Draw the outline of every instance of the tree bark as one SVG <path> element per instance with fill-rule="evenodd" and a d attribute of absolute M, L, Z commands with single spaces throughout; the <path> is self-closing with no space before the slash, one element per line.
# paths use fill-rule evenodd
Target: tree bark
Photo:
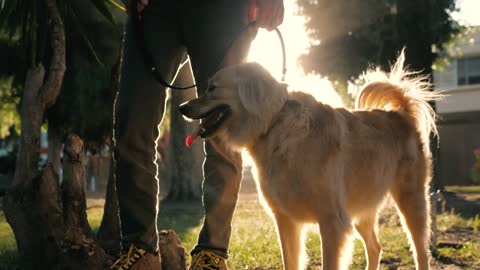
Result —
<path fill-rule="evenodd" d="M 115 169 L 115 164 L 112 150 L 110 148 L 110 166 L 108 180 L 107 184 L 103 218 L 97 235 L 99 243 L 104 249 L 106 253 L 114 257 L 116 257 L 121 251 L 121 230 L 119 216 L 119 212 L 118 199 L 116 190 Z M 110 85 L 110 92 L 112 113 L 111 130 L 113 130 L 113 104 L 120 85 L 120 72 L 122 63 L 123 47 L 123 43 L 121 44 L 115 65 L 111 68 Z"/>
<path fill-rule="evenodd" d="M 106 265 L 106 257 L 104 251 L 96 245 L 92 231 L 87 220 L 85 190 L 85 174 L 83 162 L 83 143 L 78 136 L 72 135 L 67 139 L 64 155 L 65 159 L 64 166 L 65 177 L 61 189 L 57 177 L 51 164 L 47 165 L 40 176 L 36 177 L 26 186 L 10 190 L 5 199 L 5 213 L 8 221 L 14 231 L 21 260 L 20 265 L 22 269 L 103 269 Z"/>
<path fill-rule="evenodd" d="M 47 73 L 41 63 L 31 67 L 27 71 L 20 112 L 21 118 L 21 132 L 14 180 L 3 201 L 5 216 L 15 235 L 19 257 L 19 265 L 21 269 L 106 269 L 111 261 L 102 248 L 97 244 L 87 219 L 85 191 L 84 151 L 82 139 L 75 135 L 69 135 L 64 150 L 64 180 L 61 188 L 54 167 L 50 162 L 40 173 L 38 169 L 40 132 L 45 111 L 54 104 L 59 94 L 65 70 L 65 35 L 56 0 L 45 0 L 47 12 L 46 20 L 49 24 L 49 44 L 51 44 L 51 56 Z M 112 203 L 117 201 L 113 196 Z M 112 216 L 119 215 L 114 212 Z"/>
<path fill-rule="evenodd" d="M 22 269 L 45 269 L 45 266 L 55 265 L 59 263 L 62 246 L 57 240 L 63 235 L 63 224 L 62 211 L 58 180 L 51 165 L 47 166 L 40 175 L 38 171 L 40 130 L 45 110 L 54 102 L 58 95 L 65 70 L 65 40 L 63 24 L 55 0 L 45 0 L 47 11 L 47 20 L 50 25 L 50 43 L 52 47 L 52 55 L 47 78 L 45 78 L 46 73 L 42 63 L 29 68 L 26 76 L 21 109 L 21 132 L 14 180 L 4 199 L 4 210 L 6 218 L 13 230 L 17 241 L 18 251 L 21 259 L 20 264 Z"/>
<path fill-rule="evenodd" d="M 195 88 L 188 90 L 172 90 L 171 95 L 170 128 L 171 132 L 170 139 L 169 155 L 170 163 L 170 190 L 167 199 L 172 200 L 192 200 L 199 199 L 201 193 L 202 169 L 201 165 L 204 158 L 202 143 L 197 143 L 188 148 L 185 146 L 185 138 L 194 131 L 195 127 L 200 123 L 198 121 L 188 122 L 184 120 L 178 110 L 180 104 L 196 97 Z M 192 85 L 194 82 L 190 62 L 182 67 L 177 76 L 174 84 L 179 85 Z"/>
<path fill-rule="evenodd" d="M 61 163 L 62 141 L 62 128 L 60 124 L 56 120 L 55 122 L 54 116 L 49 114 L 48 127 L 48 163 L 51 163 L 56 174 L 60 176 Z"/>
<path fill-rule="evenodd" d="M 64 233 L 58 241 L 62 244 L 63 257 L 58 266 L 54 265 L 51 269 L 102 269 L 108 266 L 104 250 L 96 244 L 93 233 L 87 220 L 85 168 L 84 165 L 84 152 L 83 141 L 77 135 L 70 135 L 67 139 L 64 151 L 64 180 L 62 186 L 62 199 L 64 227 Z"/>
<path fill-rule="evenodd" d="M 167 270 L 185 270 L 186 266 L 185 249 L 181 244 L 177 235 L 174 230 L 163 230 L 159 232 L 159 245 L 161 257 L 162 265 L 162 269 Z"/>
<path fill-rule="evenodd" d="M 98 233 L 98 239 L 99 243 L 105 251 L 105 252 L 111 256 L 116 257 L 120 254 L 121 248 L 121 232 L 119 216 L 119 212 L 118 199 L 116 189 L 116 182 L 114 172 L 114 167 L 113 156 L 111 162 L 110 173 L 108 182 L 107 187 L 105 203 L 103 216 L 100 227 Z"/>

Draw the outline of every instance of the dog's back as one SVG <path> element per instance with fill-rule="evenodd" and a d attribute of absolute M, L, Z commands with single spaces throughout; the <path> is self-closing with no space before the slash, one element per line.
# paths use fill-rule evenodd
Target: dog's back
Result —
<path fill-rule="evenodd" d="M 441 96 L 428 91 L 429 84 L 421 77 L 403 70 L 403 53 L 389 75 L 379 72 L 373 74 L 357 100 L 357 110 L 352 112 L 342 109 L 335 109 L 317 102 L 308 95 L 300 93 L 290 93 L 288 102 L 278 116 L 269 133 L 259 139 L 251 153 L 259 170 L 259 184 L 276 220 L 280 235 L 298 233 L 292 229 L 282 229 L 284 222 L 300 223 L 315 220 L 320 224 L 325 269 L 341 269 L 347 264 L 342 260 L 349 234 L 354 226 L 363 239 L 367 250 L 369 269 L 377 269 L 380 253 L 380 247 L 376 234 L 377 213 L 387 194 L 391 195 L 397 205 L 414 250 L 417 268 L 423 270 L 429 269 L 429 255 L 428 250 L 430 217 L 429 212 L 428 184 L 430 179 L 431 155 L 429 149 L 429 136 L 432 131 L 436 134 L 435 115 L 428 102 Z M 282 241 L 282 246 L 293 244 L 291 236 Z M 297 265 L 297 261 L 291 262 L 285 261 L 286 265 Z M 283 257 L 299 256 L 298 249 L 296 254 L 288 254 Z"/>

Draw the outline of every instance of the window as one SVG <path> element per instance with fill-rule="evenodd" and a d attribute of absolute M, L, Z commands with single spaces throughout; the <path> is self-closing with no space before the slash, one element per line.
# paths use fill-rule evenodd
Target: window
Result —
<path fill-rule="evenodd" d="M 478 57 L 473 57 L 458 59 L 457 72 L 457 82 L 459 86 L 463 85 L 467 85 L 480 84 L 480 56 L 476 56 Z"/>

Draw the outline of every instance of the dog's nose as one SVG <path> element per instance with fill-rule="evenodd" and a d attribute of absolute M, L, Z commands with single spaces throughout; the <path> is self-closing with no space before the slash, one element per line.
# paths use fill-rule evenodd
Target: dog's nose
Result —
<path fill-rule="evenodd" d="M 178 109 L 179 109 L 179 111 L 182 115 L 186 115 L 188 110 L 187 107 L 187 103 L 184 103 L 180 105 Z"/>

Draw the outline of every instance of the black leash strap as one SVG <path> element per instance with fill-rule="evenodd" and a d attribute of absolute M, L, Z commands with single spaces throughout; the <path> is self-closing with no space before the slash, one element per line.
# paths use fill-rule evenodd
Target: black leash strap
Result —
<path fill-rule="evenodd" d="M 156 66 L 153 55 L 147 47 L 147 45 L 144 31 L 143 30 L 141 22 L 142 18 L 141 12 L 138 12 L 137 7 L 137 0 L 131 0 L 130 3 L 130 10 L 131 18 L 133 29 L 134 34 L 137 41 L 137 45 L 142 56 L 145 64 L 147 68 L 151 72 L 154 77 L 162 86 L 176 90 L 187 90 L 193 88 L 197 86 L 196 84 L 189 86 L 184 87 L 172 85 L 165 80 Z M 246 25 L 229 42 L 225 52 L 221 59 L 220 58 L 214 73 L 218 70 L 224 59 L 228 51 L 243 32 L 249 28 L 255 26 L 255 20 Z M 282 72 L 281 81 L 285 81 L 286 71 L 286 53 L 284 41 L 283 37 L 279 29 L 275 28 L 277 34 L 281 44 L 283 61 L 282 68 Z"/>
<path fill-rule="evenodd" d="M 281 81 L 284 83 L 287 70 L 286 65 L 286 51 L 283 36 L 281 32 L 277 26 L 275 29 L 281 45 L 282 53 L 282 70 Z"/>

